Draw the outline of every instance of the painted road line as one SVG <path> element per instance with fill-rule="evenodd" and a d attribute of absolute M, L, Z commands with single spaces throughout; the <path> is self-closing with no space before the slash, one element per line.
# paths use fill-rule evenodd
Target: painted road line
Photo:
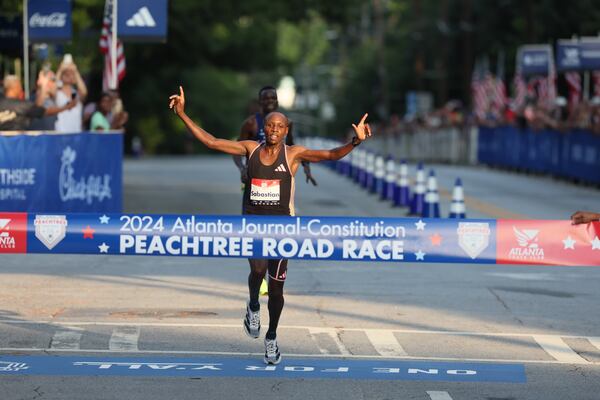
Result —
<path fill-rule="evenodd" d="M 375 349 L 381 356 L 388 357 L 400 357 L 409 355 L 404 349 L 398 342 L 396 338 L 392 332 L 373 330 L 365 330 L 365 334 Z"/>
<path fill-rule="evenodd" d="M 448 392 L 442 391 L 426 391 L 429 396 L 431 400 L 452 400 L 452 398 L 449 394 Z"/>
<path fill-rule="evenodd" d="M 580 364 L 587 364 L 590 363 L 575 352 L 563 341 L 561 337 L 555 336 L 542 336 L 534 335 L 533 338 L 547 353 L 558 361 L 575 363 Z"/>
<path fill-rule="evenodd" d="M 431 330 L 399 329 L 369 328 L 368 330 L 380 332 L 388 332 L 406 334 L 419 334 L 442 335 L 465 336 L 506 337 L 513 337 L 530 338 L 535 336 L 540 337 L 561 337 L 567 339 L 589 339 L 589 333 L 580 335 L 559 333 L 555 335 L 548 335 L 547 333 L 533 332 L 526 333 L 520 332 L 499 332 L 465 331 Z M 68 321 L 46 320 L 0 320 L 0 324 L 17 325 L 44 325 L 60 327 L 105 326 L 128 327 L 132 326 L 132 322 L 110 321 Z M 146 322 L 136 322 L 134 326 L 141 327 L 172 327 L 205 328 L 229 328 L 239 330 L 239 324 L 209 323 L 196 323 Z M 279 328 L 285 329 L 320 330 L 325 329 L 321 327 L 305 326 L 279 325 Z M 364 332 L 365 328 L 359 328 L 345 327 L 343 328 L 324 328 L 326 329 L 350 332 Z"/>
<path fill-rule="evenodd" d="M 124 326 L 122 327 L 118 327 L 113 330 L 109 343 L 109 350 L 116 351 L 138 351 L 138 342 L 140 334 L 140 326 Z"/>
<path fill-rule="evenodd" d="M 346 356 L 351 354 L 342 342 L 339 336 L 340 335 L 340 331 L 336 329 L 332 328 L 312 327 L 308 329 L 310 334 L 315 340 L 319 349 L 322 354 L 331 354 L 328 350 L 322 347 L 318 341 L 318 338 L 314 335 L 321 334 L 326 334 L 333 340 L 336 345 L 340 354 Z"/>
<path fill-rule="evenodd" d="M 93 357 L 75 356 L 50 356 L 6 355 L 0 357 L 0 376 L 13 375 L 92 376 L 208 377 L 293 378 L 392 380 L 422 381 L 473 382 L 497 382 L 526 383 L 525 366 L 521 364 L 501 363 L 503 364 L 454 362 L 367 360 L 315 359 L 285 359 L 278 365 L 264 366 L 261 357 L 246 358 L 238 357 L 204 357 L 200 358 L 180 357 L 156 357 L 97 356 Z"/>
<path fill-rule="evenodd" d="M 587 340 L 595 347 L 599 350 L 600 350 L 600 337 L 588 337 Z"/>
<path fill-rule="evenodd" d="M 552 365 L 571 364 L 600 365 L 600 362 L 594 362 L 586 361 L 582 363 L 551 360 L 520 359 L 472 358 L 450 357 L 415 356 L 393 357 L 385 357 L 374 355 L 365 355 L 349 354 L 351 355 L 304 353 L 284 353 L 286 358 L 297 359 L 311 358 L 324 359 L 345 359 L 350 360 L 354 359 L 375 360 L 405 360 L 453 362 L 499 363 L 540 364 Z M 146 354 L 151 355 L 192 355 L 215 356 L 236 356 L 245 357 L 252 356 L 263 357 L 265 353 L 214 351 L 184 350 L 154 350 L 118 351 L 103 349 L 86 349 L 72 350 L 66 349 L 30 348 L 11 347 L 7 348 L 0 348 L 0 354 L 5 353 L 12 354 L 16 352 L 23 353 L 53 353 L 100 354 L 121 355 L 125 354 L 140 355 Z"/>
<path fill-rule="evenodd" d="M 66 349 L 75 350 L 80 349 L 80 343 L 82 335 L 82 328 L 75 327 L 68 330 L 60 330 L 55 332 L 51 340 L 50 348 L 58 350 L 61 349 Z"/>
<path fill-rule="evenodd" d="M 391 332 L 406 334 L 456 335 L 457 336 L 475 336 L 498 337 L 529 337 L 537 336 L 560 337 L 570 339 L 588 338 L 589 335 L 564 334 L 548 335 L 547 333 L 533 332 L 526 333 L 520 332 L 493 332 L 471 331 L 426 330 L 400 329 L 368 328 L 372 331 Z M 0 320 L 0 324 L 41 324 L 55 326 L 132 326 L 132 322 L 110 321 L 68 321 L 46 320 Z M 201 328 L 229 328 L 239 330 L 240 324 L 208 323 L 195 323 L 147 322 L 137 322 L 133 325 L 141 327 L 178 327 Z M 350 327 L 336 328 L 325 328 L 321 327 L 298 325 L 279 325 L 279 328 L 286 329 L 320 330 L 327 329 L 333 331 L 364 332 L 365 328 L 354 328 Z"/>

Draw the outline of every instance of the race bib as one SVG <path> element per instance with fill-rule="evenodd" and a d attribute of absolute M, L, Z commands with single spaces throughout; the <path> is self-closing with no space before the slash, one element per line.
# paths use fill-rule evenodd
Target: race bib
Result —
<path fill-rule="evenodd" d="M 273 180 L 267 179 L 257 179 L 253 178 L 251 182 L 250 199 L 253 204 L 258 205 L 280 205 L 280 180 L 278 179 Z"/>

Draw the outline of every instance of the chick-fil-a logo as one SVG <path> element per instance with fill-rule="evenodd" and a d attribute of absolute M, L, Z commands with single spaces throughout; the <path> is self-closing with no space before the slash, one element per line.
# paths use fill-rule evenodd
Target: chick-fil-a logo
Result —
<path fill-rule="evenodd" d="M 101 202 L 105 199 L 111 199 L 112 195 L 110 185 L 111 176 L 109 174 L 99 175 L 90 175 L 83 177 L 76 178 L 73 164 L 77 156 L 77 152 L 69 146 L 63 150 L 61 161 L 61 166 L 59 174 L 59 191 L 61 200 L 64 202 L 72 200 L 80 200 L 85 201 L 90 205 L 96 199 Z"/>

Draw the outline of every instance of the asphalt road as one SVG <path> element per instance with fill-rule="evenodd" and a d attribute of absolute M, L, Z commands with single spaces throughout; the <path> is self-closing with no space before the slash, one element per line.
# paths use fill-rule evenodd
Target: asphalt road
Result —
<path fill-rule="evenodd" d="M 276 371 L 246 372 L 262 365 L 263 343 L 244 336 L 241 325 L 246 295 L 247 262 L 234 259 L 184 259 L 161 257 L 3 255 L 0 270 L 0 367 L 20 361 L 48 363 L 47 375 L 0 375 L 0 399 L 282 399 L 420 399 L 424 400 L 600 399 L 600 268 L 359 263 L 291 261 L 279 339 L 285 363 Z M 240 210 L 240 185 L 231 160 L 225 157 L 128 160 L 125 165 L 125 212 L 235 214 Z M 449 191 L 456 176 L 464 181 L 469 217 L 561 219 L 580 208 L 598 208 L 600 191 L 550 179 L 476 168 L 435 166 L 441 187 Z M 313 166 L 319 187 L 305 185 L 301 171 L 298 175 L 297 204 L 299 215 L 403 216 L 404 210 L 391 207 L 326 168 Z M 107 367 L 89 366 L 79 376 L 53 364 L 91 361 L 126 364 Z M 210 363 L 222 372 L 198 371 L 200 363 Z M 447 214 L 448 200 L 443 200 L 442 211 Z M 235 373 L 240 364 L 245 373 Z"/>

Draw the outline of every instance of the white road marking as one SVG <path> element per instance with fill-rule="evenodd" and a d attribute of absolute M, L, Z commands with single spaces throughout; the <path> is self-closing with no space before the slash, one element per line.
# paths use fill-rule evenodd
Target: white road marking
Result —
<path fill-rule="evenodd" d="M 550 364 L 577 364 L 600 365 L 600 362 L 590 362 L 574 353 L 561 339 L 584 339 L 589 340 L 591 344 L 600 349 L 600 337 L 594 336 L 560 334 L 554 335 L 533 332 L 529 333 L 515 332 L 478 332 L 390 329 L 330 328 L 302 326 L 279 326 L 286 329 L 299 329 L 308 330 L 314 333 L 326 333 L 332 337 L 340 351 L 341 355 L 331 354 L 325 349 L 320 349 L 321 354 L 294 355 L 300 357 L 343 357 L 369 359 L 388 358 L 413 360 L 433 360 L 497 362 L 503 363 L 512 362 Z M 473 358 L 421 357 L 404 356 L 399 354 L 397 356 L 357 355 L 351 354 L 339 339 L 338 334 L 345 331 L 352 332 L 365 332 L 368 331 L 387 335 L 395 333 L 441 335 L 499 337 L 534 338 L 539 343 L 546 343 L 545 347 L 540 344 L 549 353 L 550 344 L 558 341 L 561 354 L 554 360 L 487 359 Z M 58 327 L 67 327 L 72 330 L 77 327 L 96 326 L 132 327 L 132 322 L 110 321 L 67 321 L 45 320 L 0 320 L 0 324 L 11 324 L 15 325 L 24 324 L 40 324 Z M 204 328 L 224 328 L 239 329 L 239 324 L 188 323 L 140 322 L 135 324 L 138 336 L 140 327 L 181 327 Z M 181 354 L 205 354 L 248 355 L 248 353 L 208 352 L 182 351 Z M 174 351 L 156 351 L 155 354 L 180 354 Z M 0 351 L 19 351 L 19 348 L 0 348 Z M 27 348 L 23 351 L 44 351 L 48 349 Z M 103 350 L 82 350 L 82 352 L 112 352 Z M 152 355 L 152 351 L 140 351 L 140 353 L 146 352 Z M 567 353 L 576 357 L 565 357 Z M 61 351 L 61 349 L 50 349 L 56 351 Z M 564 352 L 565 347 L 568 351 Z"/>
<path fill-rule="evenodd" d="M 82 335 L 82 328 L 72 328 L 69 330 L 60 330 L 56 331 L 52 338 L 50 346 L 51 349 L 69 349 L 76 350 L 80 349 L 80 343 Z"/>
<path fill-rule="evenodd" d="M 140 326 L 124 326 L 122 327 L 118 327 L 113 330 L 109 343 L 109 349 L 113 351 L 138 351 L 138 342 L 140 334 Z"/>
<path fill-rule="evenodd" d="M 575 363 L 580 364 L 587 364 L 590 362 L 583 358 L 574 351 L 558 336 L 546 336 L 534 335 L 533 338 L 546 352 L 558 361 Z"/>
<path fill-rule="evenodd" d="M 71 349 L 24 348 L 0 348 L 0 353 L 29 352 L 70 353 L 127 354 L 185 355 L 188 354 L 192 355 L 219 356 L 223 355 L 228 356 L 238 356 L 242 357 L 253 356 L 263 357 L 265 353 L 209 351 L 187 350 L 151 350 L 119 351 L 103 349 L 81 349 L 77 350 Z M 540 364 L 556 365 L 565 364 L 581 364 L 574 362 L 566 362 L 551 360 L 509 359 L 462 358 L 450 357 L 436 357 L 406 356 L 404 357 L 392 357 L 398 360 L 435 361 L 476 362 L 483 362 L 507 364 L 507 363 Z M 293 358 L 342 359 L 388 360 L 391 358 L 372 355 L 358 355 L 354 354 L 346 355 L 324 354 L 286 353 L 284 357 Z M 586 360 L 585 365 L 600 365 L 600 362 L 587 362 Z"/>
<path fill-rule="evenodd" d="M 431 400 L 452 400 L 452 398 L 449 394 L 448 392 L 442 391 L 426 391 L 429 396 Z"/>
<path fill-rule="evenodd" d="M 399 357 L 408 355 L 407 353 L 399 343 L 393 333 L 384 331 L 374 330 L 365 330 L 365 334 L 375 349 L 381 356 L 388 357 Z"/>
<path fill-rule="evenodd" d="M 595 347 L 599 350 L 600 350 L 600 337 L 588 337 L 587 340 Z"/>
<path fill-rule="evenodd" d="M 339 336 L 340 330 L 332 328 L 312 327 L 308 329 L 310 334 L 315 340 L 319 349 L 322 354 L 332 354 L 326 349 L 321 347 L 318 341 L 314 335 L 317 334 L 325 334 L 329 335 L 336 345 L 340 354 L 345 356 L 350 355 L 349 351 L 341 341 Z"/>

